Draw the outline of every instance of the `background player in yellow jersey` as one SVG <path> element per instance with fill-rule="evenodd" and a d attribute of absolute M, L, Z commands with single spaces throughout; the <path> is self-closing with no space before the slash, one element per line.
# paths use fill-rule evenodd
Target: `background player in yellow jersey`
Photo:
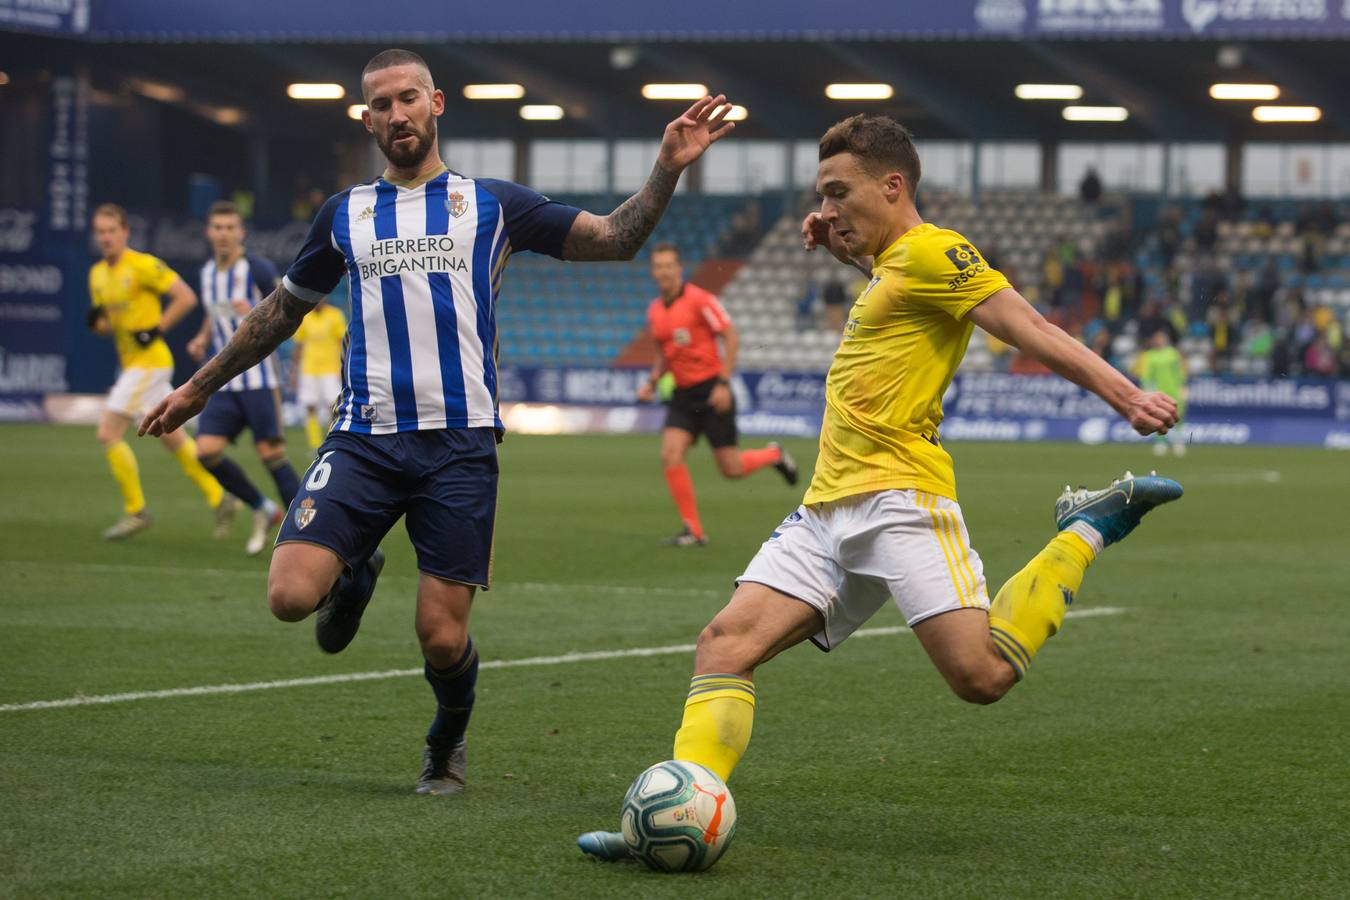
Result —
<path fill-rule="evenodd" d="M 318 302 L 314 309 L 305 316 L 293 337 L 299 348 L 298 401 L 306 412 L 306 434 L 312 451 L 317 450 L 330 426 L 332 408 L 341 390 L 341 347 L 347 328 L 347 321 L 342 311 L 332 305 L 325 299 Z"/>
<path fill-rule="evenodd" d="M 889 117 L 857 115 L 837 123 L 821 138 L 817 185 L 822 207 L 802 223 L 805 249 L 825 246 L 841 260 L 871 275 L 854 304 L 829 372 L 818 462 L 803 504 L 778 526 L 740 577 L 732 599 L 699 636 L 693 677 L 673 755 L 728 777 L 748 747 L 755 704 L 754 669 L 782 651 L 809 639 L 826 652 L 841 643 L 892 597 L 940 673 L 958 696 L 973 703 L 993 703 L 1023 678 L 1036 652 L 1057 631 L 1090 563 L 1104 547 L 1125 537 L 1150 508 L 1181 496 L 1181 486 L 1166 478 L 1129 476 L 1100 491 L 1067 491 L 1054 506 L 1059 533 L 989 601 L 980 557 L 972 548 L 956 497 L 952 460 L 940 443 L 941 399 L 961 360 L 975 324 L 1103 398 L 1141 434 L 1164 433 L 1178 421 L 1176 403 L 1164 394 L 1143 391 L 1056 326 L 1047 323 L 961 235 L 922 221 L 913 202 L 921 167 L 909 131 Z M 621 834 L 593 831 L 578 839 L 582 850 L 605 860 L 627 856 Z"/>
<path fill-rule="evenodd" d="M 1166 456 L 1169 443 L 1175 456 L 1184 456 L 1187 449 L 1182 425 L 1184 421 L 1188 390 L 1188 370 L 1184 359 L 1173 344 L 1168 328 L 1161 327 L 1145 338 L 1146 348 L 1139 356 L 1136 367 L 1141 386 L 1146 390 L 1163 392 L 1174 400 L 1178 408 L 1178 426 L 1165 436 L 1157 435 L 1153 437 L 1153 453 L 1158 456 Z"/>
<path fill-rule="evenodd" d="M 126 211 L 113 204 L 103 204 L 96 209 L 92 218 L 94 237 L 103 259 L 91 268 L 89 278 L 91 301 L 88 322 L 94 333 L 114 338 L 121 368 L 112 388 L 97 433 L 123 497 L 125 516 L 103 533 L 106 540 L 124 540 L 152 524 L 141 485 L 136 458 L 123 436 L 132 418 L 143 414 L 172 391 L 173 357 L 161 334 L 175 327 L 197 304 L 197 297 L 190 287 L 158 258 L 128 248 L 129 228 Z M 198 461 L 193 440 L 181 432 L 163 435 L 162 442 L 217 513 L 217 529 L 227 528 L 238 506 Z M 161 308 L 161 296 L 169 296 L 168 307 Z"/>

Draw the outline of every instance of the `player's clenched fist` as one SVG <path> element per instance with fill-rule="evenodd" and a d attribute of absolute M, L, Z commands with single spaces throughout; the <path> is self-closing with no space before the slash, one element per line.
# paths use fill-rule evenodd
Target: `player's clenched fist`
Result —
<path fill-rule="evenodd" d="M 1175 400 L 1166 394 L 1158 392 L 1140 392 L 1128 408 L 1126 417 L 1139 435 L 1165 434 L 1179 422 L 1178 410 Z"/>
<path fill-rule="evenodd" d="M 201 412 L 206 403 L 207 395 L 188 382 L 176 389 L 152 409 L 144 418 L 138 429 L 138 436 L 152 435 L 157 437 L 175 431 L 191 418 Z"/>

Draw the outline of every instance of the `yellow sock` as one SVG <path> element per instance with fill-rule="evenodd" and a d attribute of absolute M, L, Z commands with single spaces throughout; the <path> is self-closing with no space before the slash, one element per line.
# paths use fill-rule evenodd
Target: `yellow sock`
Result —
<path fill-rule="evenodd" d="M 323 432 L 317 417 L 314 413 L 308 413 L 305 424 L 307 437 L 311 451 L 317 450 L 323 439 Z"/>
<path fill-rule="evenodd" d="M 1096 556 L 1092 547 L 1076 533 L 1066 531 L 1060 533 L 1019 572 L 1006 582 L 999 591 L 990 608 L 990 630 L 996 649 L 1015 669 L 1019 681 L 1024 677 L 1033 657 L 1044 644 L 1062 625 L 1065 613 L 1080 586 L 1086 570 Z"/>
<path fill-rule="evenodd" d="M 203 467 L 196 457 L 195 442 L 187 436 L 173 453 L 184 473 L 199 489 L 205 497 L 209 505 L 214 508 L 220 504 L 224 494 L 224 490 L 215 477 Z"/>
<path fill-rule="evenodd" d="M 124 441 L 119 441 L 105 449 L 111 472 L 121 491 L 124 503 L 124 510 L 129 515 L 141 512 L 146 504 L 139 476 L 137 460 L 130 446 Z"/>
<path fill-rule="evenodd" d="M 673 758 L 701 764 L 726 781 L 746 750 L 751 735 L 755 705 L 755 694 L 753 682 L 727 673 L 694 676 L 685 706 L 682 724 L 675 738 Z"/>

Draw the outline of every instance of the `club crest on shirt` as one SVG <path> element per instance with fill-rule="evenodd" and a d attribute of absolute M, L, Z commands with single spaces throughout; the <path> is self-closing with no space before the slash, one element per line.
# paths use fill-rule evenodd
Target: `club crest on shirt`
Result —
<path fill-rule="evenodd" d="M 682 347 L 687 346 L 691 343 L 691 335 L 689 329 L 685 328 L 677 328 L 673 330 L 672 338 L 675 344 Z"/>
<path fill-rule="evenodd" d="M 297 527 L 301 530 L 305 529 L 314 519 L 317 514 L 313 498 L 305 497 L 299 504 L 295 511 L 294 518 Z"/>
<path fill-rule="evenodd" d="M 453 217 L 458 218 L 468 211 L 469 205 L 462 193 L 456 192 L 452 192 L 447 195 L 445 202 L 445 207 L 448 213 Z"/>
<path fill-rule="evenodd" d="M 370 420 L 376 420 L 378 412 L 377 406 L 373 404 L 362 404 L 360 407 L 360 414 L 363 419 Z"/>

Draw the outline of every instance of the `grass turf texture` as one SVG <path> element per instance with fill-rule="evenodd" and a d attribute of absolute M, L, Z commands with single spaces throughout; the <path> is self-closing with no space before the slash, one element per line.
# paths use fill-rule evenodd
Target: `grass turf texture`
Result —
<path fill-rule="evenodd" d="M 1121 897 L 1343 896 L 1349 876 L 1350 792 L 1346 775 L 1350 633 L 1345 612 L 1347 457 L 1325 451 L 1198 448 L 1159 467 L 1188 487 L 1182 502 L 1155 514 L 1089 571 L 1078 607 L 1127 606 L 1121 616 L 1069 621 L 1009 698 L 983 709 L 955 700 L 909 635 L 852 640 L 827 656 L 804 645 L 762 669 L 754 741 L 733 782 L 741 830 L 725 858 L 704 876 L 668 876 L 583 861 L 572 842 L 580 831 L 613 826 L 629 779 L 669 753 L 692 662 L 683 654 L 483 671 L 469 740 L 470 790 L 460 798 L 417 797 L 411 791 L 433 698 L 419 677 L 0 714 L 0 896 L 193 896 L 688 897 L 878 896 Z M 228 544 L 209 541 L 210 515 L 166 453 L 149 441 L 135 443 L 156 527 L 122 546 L 98 540 L 120 507 L 91 429 L 0 426 L 0 568 L 0 703 L 419 666 L 411 625 L 414 558 L 400 525 L 385 543 L 390 559 L 358 639 L 338 658 L 317 651 L 310 623 L 287 627 L 266 613 L 264 560 L 243 556 L 244 522 Z M 801 497 L 769 470 L 742 484 L 719 481 L 702 446 L 690 458 L 711 545 L 682 551 L 657 546 L 678 525 L 660 477 L 654 438 L 512 438 L 503 447 L 495 590 L 478 600 L 473 629 L 485 660 L 691 643 L 762 539 Z M 1142 472 L 1157 465 L 1145 447 L 963 444 L 954 447 L 965 514 L 994 589 L 1051 536 L 1051 502 L 1065 482 L 1096 487 L 1128 466 Z M 245 449 L 234 450 L 260 484 L 272 487 Z M 790 442 L 808 472 L 812 445 Z M 870 624 L 900 624 L 892 607 Z"/>

